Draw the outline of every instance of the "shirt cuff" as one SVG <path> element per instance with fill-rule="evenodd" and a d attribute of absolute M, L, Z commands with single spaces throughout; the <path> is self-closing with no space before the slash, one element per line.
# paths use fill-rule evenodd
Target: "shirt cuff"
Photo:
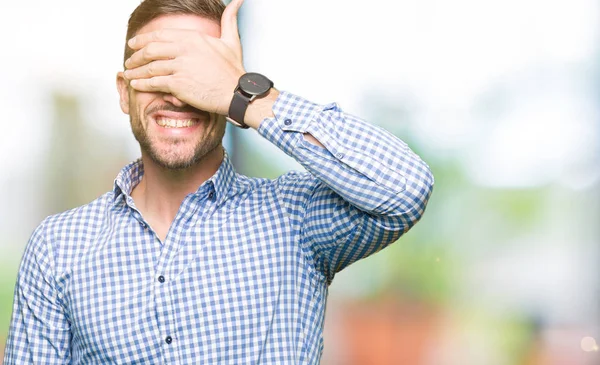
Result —
<path fill-rule="evenodd" d="M 303 133 L 309 133 L 325 146 L 331 152 L 335 155 L 335 151 L 331 151 L 332 145 L 329 136 L 319 131 L 318 121 L 324 111 L 337 108 L 337 104 L 333 103 L 322 105 L 314 103 L 298 96 L 285 91 L 281 91 L 272 109 L 274 116 L 273 118 L 265 118 L 260 125 L 258 129 L 259 134 L 280 148 L 287 154 L 291 156 L 295 155 L 294 150 L 299 143 L 308 144 L 304 139 Z"/>

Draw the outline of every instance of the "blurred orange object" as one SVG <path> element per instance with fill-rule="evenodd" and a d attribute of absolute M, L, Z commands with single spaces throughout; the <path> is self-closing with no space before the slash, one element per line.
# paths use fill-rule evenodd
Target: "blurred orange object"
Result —
<path fill-rule="evenodd" d="M 336 365 L 393 365 L 404 364 L 417 365 L 425 363 L 427 355 L 431 349 L 429 345 L 435 340 L 440 326 L 441 312 L 427 304 L 422 303 L 406 302 L 394 297 L 387 297 L 372 301 L 360 301 L 341 303 L 334 309 L 336 321 L 335 325 L 340 327 L 335 331 L 339 338 L 335 340 L 345 348 L 338 350 L 336 358 L 330 359 L 327 364 Z"/>

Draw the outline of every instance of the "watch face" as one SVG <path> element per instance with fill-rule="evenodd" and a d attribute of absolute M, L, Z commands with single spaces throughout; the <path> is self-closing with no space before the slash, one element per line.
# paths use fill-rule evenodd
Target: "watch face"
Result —
<path fill-rule="evenodd" d="M 246 73 L 240 78 L 239 83 L 239 87 L 246 93 L 250 95 L 261 95 L 267 92 L 273 85 L 272 81 L 266 77 L 260 74 L 256 73 Z"/>

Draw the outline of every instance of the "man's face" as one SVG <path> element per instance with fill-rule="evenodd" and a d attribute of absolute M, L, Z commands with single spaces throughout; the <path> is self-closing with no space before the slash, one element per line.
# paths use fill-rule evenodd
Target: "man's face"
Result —
<path fill-rule="evenodd" d="M 140 92 L 131 88 L 120 71 L 117 78 L 117 84 L 119 91 L 121 108 L 125 113 L 130 115 L 131 128 L 135 137 L 140 144 L 143 153 L 160 166 L 171 169 L 181 169 L 194 165 L 200 161 L 208 154 L 220 146 L 225 130 L 226 122 L 224 117 L 194 108 L 182 102 L 170 94 L 149 92 Z M 175 28 L 196 30 L 214 37 L 220 37 L 220 27 L 217 22 L 193 15 L 166 15 L 153 20 L 140 29 L 137 34 L 150 32 L 164 28 Z"/>

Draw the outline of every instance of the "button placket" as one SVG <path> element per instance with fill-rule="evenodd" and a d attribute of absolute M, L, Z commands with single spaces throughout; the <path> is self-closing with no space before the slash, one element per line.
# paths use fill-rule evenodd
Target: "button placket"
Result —
<path fill-rule="evenodd" d="M 169 232 L 166 239 L 163 243 L 161 254 L 155 268 L 155 289 L 156 315 L 159 327 L 161 331 L 163 344 L 165 347 L 165 358 L 170 359 L 169 363 L 176 359 L 178 350 L 173 335 L 174 324 L 177 320 L 177 308 L 174 303 L 172 289 L 171 285 L 174 275 L 172 271 L 174 259 L 177 254 L 178 242 L 180 234 L 179 227 L 173 226 Z M 181 224 L 181 220 L 184 216 L 185 212 L 179 212 L 174 224 Z"/>

